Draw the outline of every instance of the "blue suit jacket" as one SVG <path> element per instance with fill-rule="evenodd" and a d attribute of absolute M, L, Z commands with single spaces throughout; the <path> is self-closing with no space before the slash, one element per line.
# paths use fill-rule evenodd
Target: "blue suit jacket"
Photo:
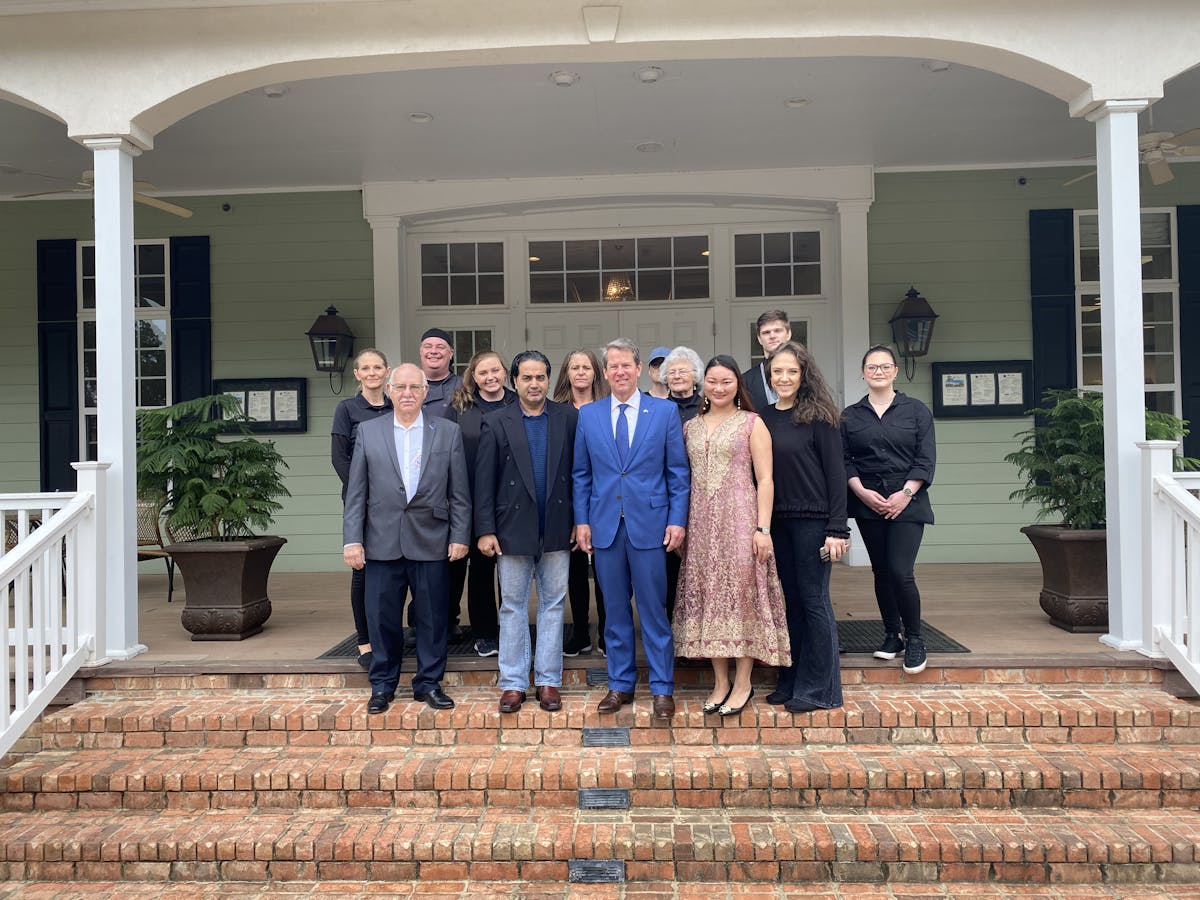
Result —
<path fill-rule="evenodd" d="M 690 471 L 676 404 L 643 393 L 626 465 L 621 467 L 614 438 L 609 397 L 581 407 L 576 431 L 573 475 L 575 522 L 590 526 L 593 546 L 604 549 L 612 545 L 623 515 L 630 543 L 639 550 L 661 547 L 667 525 L 686 526 L 690 488 Z"/>

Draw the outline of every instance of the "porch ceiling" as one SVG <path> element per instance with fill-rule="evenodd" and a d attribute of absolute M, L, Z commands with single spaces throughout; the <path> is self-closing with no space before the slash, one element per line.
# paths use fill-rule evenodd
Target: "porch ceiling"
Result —
<path fill-rule="evenodd" d="M 1092 125 L 1069 117 L 1065 103 L 1024 84 L 959 64 L 940 72 L 921 60 L 886 58 L 669 61 L 657 83 L 641 83 L 634 72 L 655 62 L 501 66 L 346 76 L 286 84 L 282 96 L 271 98 L 261 89 L 232 97 L 188 117 L 157 136 L 155 149 L 135 161 L 136 177 L 155 183 L 164 195 L 355 186 L 370 181 L 588 175 L 847 165 L 899 168 L 1085 164 L 1095 150 Z M 66 137 L 64 125 L 25 108 L 0 100 L 0 198 L 71 185 L 90 164 L 90 154 Z M 1164 99 L 1154 106 L 1154 131 L 1182 132 L 1200 125 L 1200 68 L 1169 82 Z M 556 87 L 548 77 L 557 68 L 580 76 L 572 87 Z M 795 110 L 785 105 L 788 98 L 804 98 L 809 104 Z M 658 152 L 640 152 L 637 144 L 660 143 Z M 417 112 L 433 116 L 426 124 L 409 120 Z"/>

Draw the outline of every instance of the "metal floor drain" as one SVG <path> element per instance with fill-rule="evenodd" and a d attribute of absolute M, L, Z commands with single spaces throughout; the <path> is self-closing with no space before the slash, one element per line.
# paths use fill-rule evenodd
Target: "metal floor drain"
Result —
<path fill-rule="evenodd" d="M 586 671 L 586 682 L 588 686 L 602 685 L 607 683 L 607 668 L 588 668 Z"/>
<path fill-rule="evenodd" d="M 573 883 L 625 883 L 625 862 L 621 860 L 594 860 L 572 859 L 568 861 L 568 882 Z"/>
<path fill-rule="evenodd" d="M 578 790 L 578 808 L 595 810 L 602 809 L 609 809 L 626 810 L 631 808 L 630 790 L 626 789 L 585 788 Z"/>
<path fill-rule="evenodd" d="M 630 727 L 585 727 L 582 731 L 582 745 L 586 747 L 630 747 Z"/>

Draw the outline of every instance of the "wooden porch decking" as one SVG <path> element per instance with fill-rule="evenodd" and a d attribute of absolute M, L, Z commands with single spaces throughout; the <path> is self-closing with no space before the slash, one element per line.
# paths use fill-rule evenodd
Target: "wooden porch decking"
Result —
<path fill-rule="evenodd" d="M 352 660 L 315 660 L 353 630 L 348 598 L 349 574 L 339 573 L 277 573 L 271 577 L 269 588 L 273 611 L 261 634 L 240 642 L 193 642 L 178 620 L 188 586 L 177 579 L 174 603 L 166 602 L 166 573 L 139 576 L 140 639 L 150 650 L 125 665 L 203 671 L 212 667 L 294 668 L 301 662 L 311 671 L 359 671 Z M 1121 653 L 1099 643 L 1097 634 L 1070 634 L 1051 625 L 1037 603 L 1041 580 L 1039 564 L 930 564 L 917 566 L 917 578 L 923 597 L 924 620 L 971 649 L 971 654 L 930 654 L 930 667 L 949 667 L 1070 662 L 1083 665 L 1128 664 L 1144 659 L 1133 653 Z M 838 565 L 834 568 L 832 594 L 838 619 L 878 619 L 869 569 Z M 893 666 L 897 663 L 878 663 L 865 654 L 843 655 L 843 666 Z M 451 658 L 451 668 L 495 668 L 495 660 Z M 600 665 L 599 658 L 581 657 L 585 664 Z"/>

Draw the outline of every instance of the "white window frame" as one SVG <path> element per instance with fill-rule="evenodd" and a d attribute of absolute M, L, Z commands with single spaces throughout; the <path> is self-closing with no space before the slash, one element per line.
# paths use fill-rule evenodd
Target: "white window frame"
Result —
<path fill-rule="evenodd" d="M 1143 384 L 1143 394 L 1171 392 L 1173 399 L 1173 414 L 1179 416 L 1182 412 L 1181 383 L 1181 370 L 1177 212 L 1175 207 L 1149 207 L 1141 209 L 1141 214 L 1168 214 L 1171 246 L 1171 279 L 1144 279 L 1141 283 L 1141 296 L 1149 293 L 1170 294 L 1172 299 L 1173 381 L 1169 384 Z M 1083 296 L 1100 295 L 1100 282 L 1082 280 L 1080 225 L 1081 218 L 1098 216 L 1098 210 L 1074 210 L 1075 312 L 1076 350 L 1076 383 L 1084 390 L 1103 391 L 1103 385 L 1084 385 L 1083 319 Z"/>
<path fill-rule="evenodd" d="M 94 241 L 81 241 L 76 243 L 77 355 L 79 414 L 79 447 L 80 459 L 95 459 L 88 446 L 88 419 L 98 415 L 97 407 L 86 406 L 84 361 L 85 357 L 84 334 L 86 322 L 95 322 L 97 318 L 96 307 L 85 308 L 83 296 L 83 248 L 96 246 Z M 143 307 L 134 305 L 134 321 L 158 320 L 165 323 L 165 407 L 173 403 L 172 364 L 172 332 L 171 263 L 169 239 L 135 239 L 135 298 L 137 289 L 136 258 L 136 247 L 155 245 L 163 247 L 164 271 L 164 301 L 162 307 Z M 137 383 L 141 377 L 135 363 L 135 409 L 151 408 L 137 402 L 140 397 Z"/>

